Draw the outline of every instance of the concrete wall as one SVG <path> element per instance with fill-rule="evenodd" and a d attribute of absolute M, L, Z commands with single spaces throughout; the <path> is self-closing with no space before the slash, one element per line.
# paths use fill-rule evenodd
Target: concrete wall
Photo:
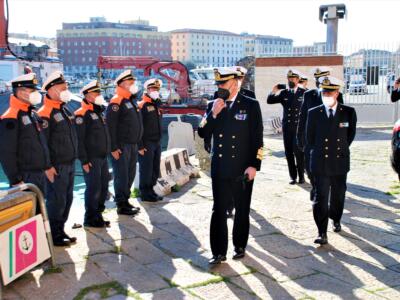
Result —
<path fill-rule="evenodd" d="M 270 105 L 266 105 L 266 99 L 273 86 L 278 83 L 287 83 L 286 74 L 288 68 L 293 68 L 309 77 L 308 88 L 315 88 L 315 84 L 312 69 L 319 66 L 329 66 L 332 70 L 331 75 L 340 79 L 343 79 L 343 56 L 315 56 L 313 57 L 277 57 L 257 58 L 255 66 L 255 91 L 257 98 L 260 102 L 263 115 L 264 122 L 273 117 L 282 116 L 282 108 L 280 104 Z"/>

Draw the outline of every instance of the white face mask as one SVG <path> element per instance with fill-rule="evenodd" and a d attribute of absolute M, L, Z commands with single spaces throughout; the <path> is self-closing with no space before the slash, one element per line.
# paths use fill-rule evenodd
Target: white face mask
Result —
<path fill-rule="evenodd" d="M 42 98 L 41 94 L 37 91 L 35 91 L 29 94 L 29 98 L 28 100 L 31 105 L 36 105 L 41 103 Z"/>
<path fill-rule="evenodd" d="M 323 96 L 322 99 L 323 104 L 326 106 L 331 107 L 333 106 L 335 102 L 335 98 L 333 97 L 331 97 Z"/>
<path fill-rule="evenodd" d="M 298 84 L 298 87 L 303 88 L 304 88 L 303 84 Z"/>
<path fill-rule="evenodd" d="M 138 90 L 138 88 L 136 84 L 132 84 L 129 89 L 129 92 L 133 95 L 137 94 Z"/>
<path fill-rule="evenodd" d="M 71 98 L 71 94 L 69 90 L 63 90 L 65 91 L 61 91 L 59 97 L 60 95 L 60 100 L 65 103 L 69 102 Z"/>
<path fill-rule="evenodd" d="M 106 104 L 106 101 L 105 101 L 103 96 L 101 95 L 97 95 L 94 101 L 95 106 L 96 105 L 101 106 Z"/>
<path fill-rule="evenodd" d="M 151 97 L 154 101 L 155 100 L 160 98 L 160 94 L 159 91 L 153 91 L 149 93 L 150 99 Z"/>

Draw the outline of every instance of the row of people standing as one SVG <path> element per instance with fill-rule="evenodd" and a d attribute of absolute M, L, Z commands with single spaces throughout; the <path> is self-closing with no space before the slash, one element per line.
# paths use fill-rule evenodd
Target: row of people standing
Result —
<path fill-rule="evenodd" d="M 343 98 L 339 88 L 343 87 L 343 83 L 330 75 L 330 69 L 326 67 L 315 68 L 314 75 L 316 82 L 316 89 L 306 90 L 298 86 L 301 78 L 300 73 L 296 70 L 290 69 L 287 74 L 289 88 L 281 88 L 276 84 L 267 98 L 267 104 L 273 104 L 280 103 L 283 107 L 283 117 L 282 124 L 285 153 L 288 164 L 290 179 L 290 184 L 296 184 L 297 175 L 299 184 L 304 184 L 304 168 L 310 180 L 311 185 L 310 198 L 313 202 L 313 211 L 314 219 L 318 229 L 318 236 L 314 243 L 327 244 L 327 227 L 329 218 L 333 219 L 333 227 L 335 232 L 341 232 L 341 219 L 343 212 L 345 198 L 347 175 L 350 169 L 350 152 L 349 148 L 355 137 L 357 117 L 354 108 L 344 105 Z"/>
<path fill-rule="evenodd" d="M 45 196 L 53 240 L 55 246 L 66 246 L 77 241 L 75 237 L 68 236 L 64 229 L 73 200 L 73 193 L 76 158 L 80 160 L 86 185 L 84 225 L 90 227 L 102 227 L 109 226 L 110 222 L 103 219 L 102 215 L 108 193 L 108 186 L 110 178 L 108 162 L 109 156 L 113 168 L 115 196 L 118 214 L 135 215 L 140 210 L 129 203 L 131 189 L 136 173 L 136 164 L 139 155 L 141 197 L 143 201 L 159 201 L 163 199 L 155 194 L 152 188 L 156 182 L 159 172 L 161 129 L 160 89 L 162 82 L 158 79 L 149 79 L 144 85 L 143 100 L 136 99 L 138 88 L 131 70 L 126 70 L 115 79 L 116 93 L 108 106 L 101 94 L 101 86 L 97 80 L 91 82 L 82 89 L 83 98 L 80 109 L 73 113 L 66 104 L 70 101 L 71 97 L 66 80 L 61 72 L 55 72 L 48 77 L 42 86 L 42 91 L 45 95 L 42 106 L 37 112 L 36 107 L 42 103 L 42 97 L 38 90 L 36 74 L 31 73 L 17 77 L 12 82 L 13 93 L 10 97 L 9 109 L 0 117 L 0 161 L 11 187 L 23 183 L 32 183 L 38 186 Z"/>

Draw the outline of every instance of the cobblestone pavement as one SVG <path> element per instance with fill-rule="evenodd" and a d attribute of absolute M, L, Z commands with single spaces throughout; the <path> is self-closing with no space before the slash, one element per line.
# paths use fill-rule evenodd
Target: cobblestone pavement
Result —
<path fill-rule="evenodd" d="M 231 261 L 232 249 L 231 242 L 227 262 L 211 269 L 206 263 L 209 256 L 209 225 L 212 202 L 209 177 L 205 174 L 191 182 L 159 204 L 141 204 L 132 198 L 132 202 L 141 206 L 142 212 L 134 218 L 118 216 L 113 208 L 107 209 L 107 218 L 113 222 L 111 228 L 94 230 L 68 229 L 69 233 L 78 237 L 78 243 L 68 248 L 57 248 L 56 252 L 59 269 L 54 270 L 45 264 L 3 289 L 3 298 L 8 299 L 116 299 L 260 299 L 400 299 L 400 185 L 389 163 L 391 130 L 386 129 L 359 129 L 356 141 L 352 147 L 352 170 L 349 174 L 348 185 L 342 232 L 338 234 L 328 231 L 329 245 L 318 247 L 312 242 L 317 232 L 312 218 L 311 203 L 308 196 L 309 184 L 290 186 L 281 136 L 265 136 L 267 155 L 255 183 L 251 214 L 251 234 L 246 257 L 240 261 Z M 70 223 L 82 222 L 82 211 L 74 211 Z M 230 229 L 233 223 L 229 220 Z"/>

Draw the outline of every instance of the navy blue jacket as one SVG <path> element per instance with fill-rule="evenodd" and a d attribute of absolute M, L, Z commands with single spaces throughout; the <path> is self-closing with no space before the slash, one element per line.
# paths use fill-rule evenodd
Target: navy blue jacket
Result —
<path fill-rule="evenodd" d="M 316 175 L 320 174 L 328 176 L 343 175 L 347 173 L 350 169 L 350 146 L 354 139 L 356 132 L 357 115 L 354 108 L 338 103 L 337 109 L 332 122 L 329 119 L 324 105 L 317 106 L 309 111 L 306 128 L 306 143 L 310 150 L 310 168 L 312 173 Z"/>

